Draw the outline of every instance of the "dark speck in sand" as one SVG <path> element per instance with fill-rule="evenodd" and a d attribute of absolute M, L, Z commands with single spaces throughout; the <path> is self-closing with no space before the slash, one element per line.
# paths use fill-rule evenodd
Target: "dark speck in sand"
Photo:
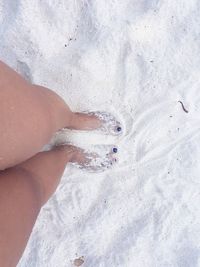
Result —
<path fill-rule="evenodd" d="M 65 47 L 67 47 L 67 44 L 65 44 Z"/>
<path fill-rule="evenodd" d="M 178 101 L 181 105 L 184 112 L 186 113 L 190 112 L 188 110 L 187 111 L 182 101 Z"/>
<path fill-rule="evenodd" d="M 72 41 L 73 39 L 74 38 L 69 38 L 69 41 Z"/>

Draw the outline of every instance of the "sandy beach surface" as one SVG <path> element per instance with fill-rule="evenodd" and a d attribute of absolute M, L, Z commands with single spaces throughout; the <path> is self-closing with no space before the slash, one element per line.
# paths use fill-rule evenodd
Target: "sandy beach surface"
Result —
<path fill-rule="evenodd" d="M 86 147 L 95 144 L 116 144 L 119 148 L 119 160 L 116 167 L 103 173 L 89 173 L 79 170 L 72 166 L 67 167 L 57 192 L 42 209 L 19 267 L 71 267 L 75 266 L 94 267 L 200 267 L 200 81 L 200 2 L 196 0 L 74 0 L 17 0 L 0 0 L 0 58 L 14 68 L 30 81 L 50 88 L 62 96 L 74 111 L 94 111 L 98 110 L 110 112 L 121 120 L 123 127 L 123 135 L 116 138 L 99 135 L 75 133 L 66 133 L 57 138 L 72 138 L 73 142 Z"/>

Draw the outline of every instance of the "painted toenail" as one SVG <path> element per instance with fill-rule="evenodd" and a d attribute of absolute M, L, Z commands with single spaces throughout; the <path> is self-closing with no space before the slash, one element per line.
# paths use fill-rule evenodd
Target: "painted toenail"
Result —
<path fill-rule="evenodd" d="M 123 129 L 121 127 L 117 127 L 117 131 L 119 132 Z"/>
<path fill-rule="evenodd" d="M 113 150 L 114 153 L 117 153 L 118 151 L 118 149 L 114 147 Z"/>

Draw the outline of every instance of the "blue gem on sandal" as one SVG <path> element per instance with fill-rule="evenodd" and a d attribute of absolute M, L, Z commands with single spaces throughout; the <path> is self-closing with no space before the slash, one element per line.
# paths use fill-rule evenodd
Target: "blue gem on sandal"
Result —
<path fill-rule="evenodd" d="M 120 132 L 121 132 L 122 128 L 121 127 L 117 127 L 117 131 Z"/>
<path fill-rule="evenodd" d="M 116 153 L 118 152 L 118 149 L 117 148 L 113 148 L 113 152 Z"/>

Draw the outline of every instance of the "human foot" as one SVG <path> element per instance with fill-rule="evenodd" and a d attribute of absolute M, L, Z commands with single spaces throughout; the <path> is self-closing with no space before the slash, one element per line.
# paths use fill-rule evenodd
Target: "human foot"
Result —
<path fill-rule="evenodd" d="M 96 112 L 75 113 L 74 113 L 71 121 L 71 125 L 67 128 L 78 130 L 82 130 L 89 131 L 94 130 L 103 132 L 105 134 L 118 135 L 122 133 L 122 128 L 120 123 L 112 114 L 104 112 L 100 112 L 98 111 Z"/>
<path fill-rule="evenodd" d="M 118 151 L 117 147 L 105 145 L 107 146 L 102 145 L 94 146 L 94 147 L 93 151 L 89 150 L 85 150 L 81 148 L 70 145 L 62 145 L 57 148 L 62 150 L 66 153 L 68 160 L 68 162 L 72 163 L 72 165 L 76 166 L 81 169 L 84 169 L 91 172 L 100 172 L 106 170 L 110 168 L 115 164 L 117 160 L 114 156 Z"/>

